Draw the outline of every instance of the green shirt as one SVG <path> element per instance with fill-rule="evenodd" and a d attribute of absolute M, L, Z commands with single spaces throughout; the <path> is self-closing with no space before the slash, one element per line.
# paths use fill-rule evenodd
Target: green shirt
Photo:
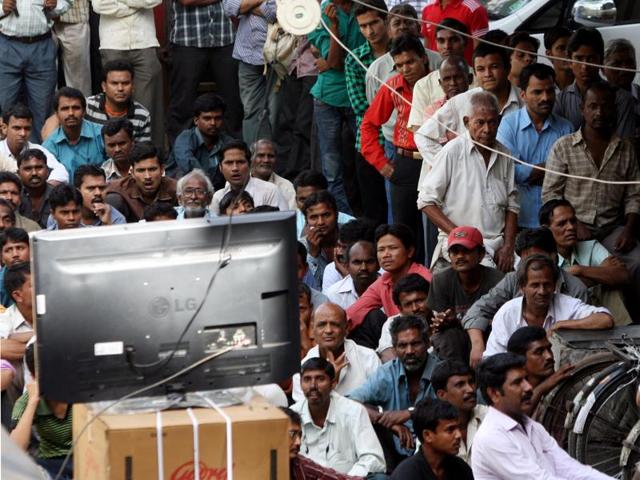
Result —
<path fill-rule="evenodd" d="M 69 405 L 65 417 L 61 419 L 55 416 L 50 409 L 45 400 L 41 398 L 39 402 L 34 416 L 33 425 L 36 429 L 40 438 L 37 454 L 37 458 L 50 458 L 66 456 L 71 448 L 72 442 L 72 405 Z M 28 393 L 26 392 L 15 402 L 12 414 L 12 423 L 14 428 L 24 413 L 28 402 Z"/>
<path fill-rule="evenodd" d="M 576 265 L 593 267 L 601 265 L 604 260 L 610 256 L 610 254 L 605 247 L 595 240 L 579 241 L 573 251 L 570 259 L 565 259 L 558 253 L 558 266 L 563 269 Z"/>
<path fill-rule="evenodd" d="M 334 107 L 351 107 L 346 85 L 344 70 L 330 69 L 319 74 L 316 83 L 310 91 L 314 98 Z M 338 28 L 340 40 L 351 50 L 355 49 L 366 42 L 361 33 L 353 12 L 354 7 L 352 4 L 351 13 L 347 14 L 337 6 Z M 331 36 L 320 23 L 315 30 L 308 34 L 308 39 L 320 52 L 322 58 L 327 59 L 329 53 Z M 327 26 L 332 23 L 323 12 L 322 17 Z M 322 10 L 331 2 L 322 2 L 321 8 Z M 346 57 L 350 54 L 345 52 Z"/>

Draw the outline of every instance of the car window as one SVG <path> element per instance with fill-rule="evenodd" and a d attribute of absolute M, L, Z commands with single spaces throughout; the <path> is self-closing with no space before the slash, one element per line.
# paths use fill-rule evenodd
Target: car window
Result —
<path fill-rule="evenodd" d="M 557 0 L 559 1 L 549 1 L 540 9 L 520 26 L 517 30 L 525 31 L 531 33 L 544 33 L 546 30 L 561 24 L 563 19 L 567 1 Z"/>
<path fill-rule="evenodd" d="M 498 20 L 506 17 L 514 13 L 530 0 L 482 0 L 487 9 L 488 15 L 490 20 Z"/>

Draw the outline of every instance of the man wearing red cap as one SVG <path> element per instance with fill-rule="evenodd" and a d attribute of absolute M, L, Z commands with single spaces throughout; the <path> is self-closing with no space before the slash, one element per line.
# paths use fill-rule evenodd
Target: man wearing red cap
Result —
<path fill-rule="evenodd" d="M 497 284 L 503 278 L 503 272 L 480 264 L 486 252 L 484 247 L 482 235 L 478 229 L 468 226 L 461 226 L 453 229 L 448 236 L 448 251 L 452 266 L 434 275 L 427 301 L 428 308 L 435 313 L 431 323 L 432 333 L 431 340 L 436 352 L 441 359 L 454 360 L 468 362 L 470 349 L 469 340 L 461 325 L 462 318 L 473 303 Z"/>

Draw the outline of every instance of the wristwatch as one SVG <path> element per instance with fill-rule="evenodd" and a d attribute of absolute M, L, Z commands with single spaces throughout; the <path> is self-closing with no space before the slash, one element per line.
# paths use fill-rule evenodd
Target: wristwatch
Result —
<path fill-rule="evenodd" d="M 416 408 L 412 406 L 407 409 L 411 415 L 414 411 L 415 409 Z"/>

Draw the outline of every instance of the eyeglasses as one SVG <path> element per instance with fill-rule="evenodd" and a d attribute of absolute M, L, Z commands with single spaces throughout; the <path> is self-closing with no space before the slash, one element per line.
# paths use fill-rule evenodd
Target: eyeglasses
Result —
<path fill-rule="evenodd" d="M 183 195 L 191 197 L 196 196 L 202 196 L 206 195 L 207 191 L 203 189 L 197 188 L 187 188 L 183 190 Z"/>
<path fill-rule="evenodd" d="M 289 430 L 288 432 L 289 436 L 291 439 L 298 438 L 302 438 L 302 431 L 300 430 Z"/>

